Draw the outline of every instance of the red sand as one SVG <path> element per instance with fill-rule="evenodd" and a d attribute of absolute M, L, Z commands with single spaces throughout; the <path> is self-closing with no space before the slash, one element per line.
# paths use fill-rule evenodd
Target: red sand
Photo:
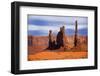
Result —
<path fill-rule="evenodd" d="M 33 54 L 29 55 L 28 56 L 28 61 L 39 60 L 53 60 L 66 59 L 81 59 L 89 57 L 88 56 L 87 52 L 86 51 L 74 52 L 55 52 L 47 51 L 43 51 L 45 52 L 41 52 L 31 55 Z"/>
<path fill-rule="evenodd" d="M 74 36 L 68 36 L 66 37 L 68 41 L 67 44 L 67 48 L 70 48 L 66 50 L 59 48 L 61 49 L 49 50 L 45 49 L 48 47 L 48 36 L 32 36 L 32 42 L 33 44 L 30 46 L 28 46 L 28 61 L 41 60 L 57 60 L 61 59 L 59 60 L 66 59 L 81 59 L 89 57 L 88 56 L 88 50 L 87 46 L 88 48 L 87 41 L 87 36 L 78 36 L 78 41 L 79 39 L 80 43 L 77 47 L 73 47 L 74 41 L 73 43 L 74 39 Z M 31 38 L 30 36 L 27 37 Z"/>

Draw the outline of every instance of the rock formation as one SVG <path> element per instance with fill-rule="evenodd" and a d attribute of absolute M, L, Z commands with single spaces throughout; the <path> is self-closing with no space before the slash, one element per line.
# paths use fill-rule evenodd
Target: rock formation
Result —
<path fill-rule="evenodd" d="M 60 27 L 60 31 L 58 32 L 56 40 L 57 46 L 57 48 L 60 48 L 62 46 L 63 47 L 64 46 L 63 41 L 64 43 L 63 38 L 63 31 L 62 27 Z"/>
<path fill-rule="evenodd" d="M 49 32 L 49 44 L 48 49 L 54 50 L 52 49 L 58 49 L 62 47 L 65 49 L 66 49 L 66 40 L 65 31 L 65 27 L 63 26 L 64 27 L 60 27 L 60 29 L 58 33 L 57 32 L 56 40 L 54 40 L 51 29 Z"/>
<path fill-rule="evenodd" d="M 77 26 L 78 28 L 77 19 L 75 22 L 75 30 L 74 41 L 74 47 L 76 47 L 78 43 L 77 34 L 78 33 Z"/>
<path fill-rule="evenodd" d="M 87 35 L 86 37 L 82 36 L 78 36 L 78 23 L 79 22 L 75 21 L 75 35 L 71 36 L 67 36 L 65 33 L 65 27 L 64 26 L 60 27 L 60 29 L 57 34 L 58 35 L 53 35 L 52 29 L 51 31 L 50 29 L 49 32 L 48 36 L 43 37 L 45 36 L 35 36 L 37 37 L 33 36 L 29 36 L 28 39 L 28 43 L 29 47 L 28 47 L 30 51 L 31 54 L 31 52 L 40 51 L 38 50 L 42 51 L 46 49 L 49 50 L 57 50 L 55 49 L 64 51 L 69 50 L 73 48 L 80 47 L 78 46 L 82 45 L 84 44 L 82 43 L 87 44 Z M 36 51 L 31 51 L 34 49 Z"/>
<path fill-rule="evenodd" d="M 55 42 L 52 32 L 52 30 L 49 30 L 49 44 L 48 48 L 52 50 L 55 49 Z"/>
<path fill-rule="evenodd" d="M 63 45 L 65 51 L 67 48 L 67 39 L 65 33 L 65 26 L 62 27 L 63 39 Z"/>

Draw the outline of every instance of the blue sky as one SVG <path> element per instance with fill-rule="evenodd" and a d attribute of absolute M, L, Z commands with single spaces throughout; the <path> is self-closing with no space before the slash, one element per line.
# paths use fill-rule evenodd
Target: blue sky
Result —
<path fill-rule="evenodd" d="M 86 17 L 72 16 L 50 16 L 36 15 L 28 15 L 28 35 L 39 36 L 47 36 L 50 29 L 51 30 L 52 30 L 54 34 L 58 34 L 57 33 L 60 29 L 60 27 L 65 26 L 65 31 L 66 35 L 74 35 L 75 27 L 75 22 L 77 19 L 78 23 L 78 34 L 81 35 L 87 35 L 88 29 L 88 18 Z"/>

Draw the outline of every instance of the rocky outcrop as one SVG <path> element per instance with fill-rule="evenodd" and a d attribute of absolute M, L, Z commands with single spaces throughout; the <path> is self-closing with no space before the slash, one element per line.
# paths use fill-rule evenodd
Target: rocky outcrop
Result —
<path fill-rule="evenodd" d="M 49 39 L 49 42 L 48 49 L 52 50 L 56 48 L 56 45 L 53 34 L 52 35 L 52 30 L 49 30 L 49 37 L 48 35 Z"/>
<path fill-rule="evenodd" d="M 58 50 L 63 51 L 61 50 L 65 51 L 63 50 L 69 50 L 73 48 L 78 47 L 82 45 L 83 46 L 84 44 L 87 48 L 87 46 L 86 46 L 88 41 L 86 40 L 88 39 L 87 36 L 81 36 L 77 35 L 78 31 L 78 24 L 76 20 L 75 23 L 75 35 L 71 36 L 67 36 L 65 33 L 65 27 L 64 26 L 60 27 L 60 29 L 57 34 L 58 35 L 53 35 L 53 31 L 51 30 L 49 30 L 48 36 L 28 36 L 28 51 L 29 49 L 28 53 L 31 54 L 33 53 L 42 51 L 47 50 Z"/>
<path fill-rule="evenodd" d="M 74 47 L 76 47 L 78 43 L 77 35 L 78 29 L 77 30 L 78 25 L 76 20 L 75 23 L 75 31 L 74 42 Z"/>
<path fill-rule="evenodd" d="M 64 28 L 60 27 L 60 31 L 58 33 L 56 38 L 57 48 L 63 47 L 64 45 L 63 36 L 64 38 L 63 29 Z"/>
<path fill-rule="evenodd" d="M 49 44 L 48 49 L 52 50 L 62 48 L 63 46 L 64 49 L 62 50 L 66 49 L 66 41 L 65 28 L 63 25 L 61 28 L 60 26 L 60 29 L 58 33 L 57 32 L 56 40 L 53 39 L 53 37 L 52 30 L 49 31 Z"/>

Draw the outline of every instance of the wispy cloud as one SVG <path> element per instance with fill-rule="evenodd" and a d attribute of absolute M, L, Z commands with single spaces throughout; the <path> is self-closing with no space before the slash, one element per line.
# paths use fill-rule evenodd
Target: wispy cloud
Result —
<path fill-rule="evenodd" d="M 30 16 L 32 15 L 28 16 L 28 24 L 35 24 L 39 25 L 44 24 L 42 25 L 55 24 L 64 24 L 62 23 L 70 25 L 68 24 L 74 24 L 77 19 L 79 25 L 80 24 L 87 24 L 88 22 L 88 18 L 86 17 L 80 17 L 76 16 L 78 17 L 74 16 L 70 17 L 72 16 Z"/>
<path fill-rule="evenodd" d="M 59 25 L 59 27 L 55 25 L 56 26 L 41 26 L 33 25 L 29 25 L 28 28 L 28 30 L 46 30 L 44 31 L 52 30 L 56 30 L 57 31 L 58 30 L 59 32 L 60 27 L 65 26 L 65 29 L 70 29 L 75 30 L 75 26 L 73 25 L 67 25 L 69 26 L 65 25 Z M 79 24 L 78 29 L 83 29 L 88 27 L 85 25 L 80 25 Z"/>

